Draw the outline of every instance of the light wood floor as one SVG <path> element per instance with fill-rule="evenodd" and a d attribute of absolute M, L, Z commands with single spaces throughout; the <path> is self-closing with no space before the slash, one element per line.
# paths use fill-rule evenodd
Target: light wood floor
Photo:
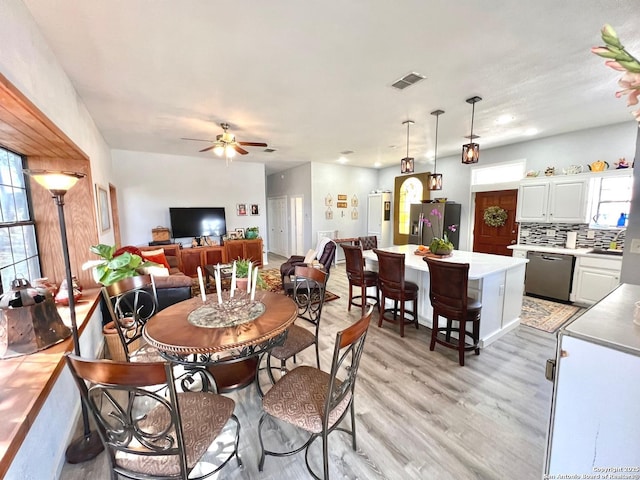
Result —
<path fill-rule="evenodd" d="M 429 351 L 429 328 L 405 328 L 406 337 L 401 339 L 395 326 L 386 323 L 379 329 L 375 312 L 361 363 L 355 397 L 358 450 L 353 452 L 348 435 L 335 431 L 330 437 L 331 478 L 356 479 L 452 479 L 539 480 L 542 476 L 552 384 L 544 378 L 545 360 L 554 356 L 555 336 L 521 325 L 482 351 L 480 356 L 468 354 L 465 368 L 457 364 L 457 352 L 437 346 L 434 352 Z M 228 395 L 236 401 L 236 413 L 241 423 L 240 453 L 244 466 L 239 468 L 233 459 L 215 478 L 235 480 L 246 479 L 293 480 L 308 478 L 303 453 L 289 458 L 267 457 L 264 472 L 258 472 L 259 446 L 256 429 L 262 408 L 255 387 L 251 386 Z M 343 263 L 332 268 L 328 289 L 342 297 L 324 305 L 321 330 L 321 362 L 324 369 L 328 369 L 336 332 L 358 318 L 361 311 L 355 307 L 347 313 L 348 286 Z M 61 479 L 109 478 L 107 463 L 104 453 L 95 460 L 78 465 L 65 465 Z M 312 450 L 312 463 L 320 472 L 321 441 Z M 311 365 L 315 362 L 312 348 L 297 361 Z M 270 255 L 268 269 L 277 267 L 286 259 Z M 282 440 L 283 433 L 279 430 L 271 433 L 270 441 Z"/>

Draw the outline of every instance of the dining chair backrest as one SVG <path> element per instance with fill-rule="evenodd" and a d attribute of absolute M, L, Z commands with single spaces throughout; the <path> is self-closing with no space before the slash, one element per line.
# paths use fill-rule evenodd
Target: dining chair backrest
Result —
<path fill-rule="evenodd" d="M 373 306 L 369 306 L 367 312 L 356 322 L 336 334 L 330 374 L 329 389 L 326 398 L 324 412 L 332 412 L 349 395 L 352 403 L 359 365 L 373 310 Z M 328 431 L 330 421 L 336 420 L 326 413 L 323 417 L 323 430 Z"/>
<path fill-rule="evenodd" d="M 314 324 L 318 328 L 325 299 L 327 273 L 322 270 L 306 266 L 296 266 L 294 273 L 294 281 L 293 298 L 298 308 L 298 317 L 306 320 Z"/>
<path fill-rule="evenodd" d="M 373 249 L 378 258 L 378 272 L 380 288 L 384 291 L 393 292 L 403 292 L 405 289 L 405 255 L 401 253 L 386 252 L 378 249 Z"/>
<path fill-rule="evenodd" d="M 349 281 L 355 281 L 359 285 L 363 284 L 364 282 L 365 261 L 363 255 L 362 249 L 358 246 L 342 244 L 342 247 L 344 251 L 347 277 Z"/>
<path fill-rule="evenodd" d="M 158 312 L 158 303 L 155 282 L 152 275 L 141 275 L 122 279 L 108 286 L 102 287 L 102 293 L 109 315 L 115 326 L 125 353 L 126 359 L 130 359 L 132 344 L 142 336 L 143 327 L 150 318 Z"/>
<path fill-rule="evenodd" d="M 362 250 L 370 250 L 375 249 L 378 247 L 377 242 L 377 236 L 365 236 L 363 237 L 359 237 L 358 240 L 359 240 L 359 244 Z"/>
<path fill-rule="evenodd" d="M 222 428 L 233 415 L 234 401 L 211 392 L 197 392 L 177 393 L 171 364 L 164 362 L 137 363 L 87 359 L 66 353 L 66 361 L 81 395 L 82 400 L 94 418 L 98 432 L 105 447 L 113 478 L 117 478 L 119 474 L 127 478 L 186 478 L 216 438 Z M 237 453 L 236 449 L 216 470 L 223 467 L 231 457 Z M 213 410 L 208 413 L 205 408 Z"/>
<path fill-rule="evenodd" d="M 430 281 L 430 290 L 429 295 L 432 305 L 437 305 L 443 316 L 450 318 L 460 318 L 466 314 L 468 301 L 468 280 L 469 264 L 447 262 L 426 257 L 424 259 L 428 266 Z"/>

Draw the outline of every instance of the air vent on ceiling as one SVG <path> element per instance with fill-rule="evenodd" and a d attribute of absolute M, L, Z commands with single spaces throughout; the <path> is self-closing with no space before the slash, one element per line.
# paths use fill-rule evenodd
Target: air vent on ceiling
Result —
<path fill-rule="evenodd" d="M 425 76 L 415 72 L 411 72 L 393 83 L 391 86 L 397 89 L 401 90 L 418 82 L 425 79 Z"/>
<path fill-rule="evenodd" d="M 265 148 L 263 151 L 267 153 L 271 153 L 276 151 L 276 149 L 270 148 Z"/>

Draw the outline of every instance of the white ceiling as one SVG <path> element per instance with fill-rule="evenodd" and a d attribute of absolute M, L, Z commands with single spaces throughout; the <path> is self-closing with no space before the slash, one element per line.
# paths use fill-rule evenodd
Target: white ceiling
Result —
<path fill-rule="evenodd" d="M 219 122 L 228 122 L 239 141 L 267 142 L 276 152 L 266 153 L 259 147 L 248 147 L 249 154 L 236 161 L 265 162 L 268 174 L 309 161 L 336 162 L 342 151 L 353 150 L 347 157 L 348 164 L 369 167 L 399 164 L 407 149 L 406 119 L 416 121 L 411 128 L 409 152 L 420 163 L 432 164 L 435 129 L 434 109 L 446 110 L 439 123 L 438 157 L 459 153 L 470 131 L 471 106 L 464 100 L 476 94 L 484 99 L 476 105 L 474 130 L 482 149 L 526 140 L 525 130 L 537 129 L 537 137 L 632 120 L 626 100 L 614 98 L 620 74 L 604 66 L 603 59 L 590 53 L 590 48 L 601 43 L 599 29 L 609 22 L 632 53 L 640 57 L 640 5 L 637 0 L 526 0 L 397 0 L 328 0 L 317 2 L 294 0 L 248 1 L 176 0 L 24 0 L 111 148 L 194 156 L 212 153 L 196 153 L 208 144 L 184 140 L 180 137 L 212 139 L 220 132 Z M 411 71 L 425 75 L 427 79 L 400 92 L 389 85 Z M 515 117 L 511 123 L 500 126 L 495 121 L 503 114 Z"/>

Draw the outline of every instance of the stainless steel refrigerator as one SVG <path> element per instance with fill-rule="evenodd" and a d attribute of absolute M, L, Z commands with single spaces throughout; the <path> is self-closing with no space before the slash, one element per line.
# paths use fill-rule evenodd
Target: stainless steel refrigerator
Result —
<path fill-rule="evenodd" d="M 458 249 L 461 205 L 453 202 L 441 203 L 423 203 L 410 205 L 410 226 L 409 243 L 428 246 L 434 237 L 442 238 L 445 231 L 448 238 L 453 244 L 455 249 Z M 451 225 L 455 225 L 455 232 L 450 229 Z M 430 225 L 424 221 L 426 218 Z M 434 213 L 435 209 L 439 214 Z"/>

